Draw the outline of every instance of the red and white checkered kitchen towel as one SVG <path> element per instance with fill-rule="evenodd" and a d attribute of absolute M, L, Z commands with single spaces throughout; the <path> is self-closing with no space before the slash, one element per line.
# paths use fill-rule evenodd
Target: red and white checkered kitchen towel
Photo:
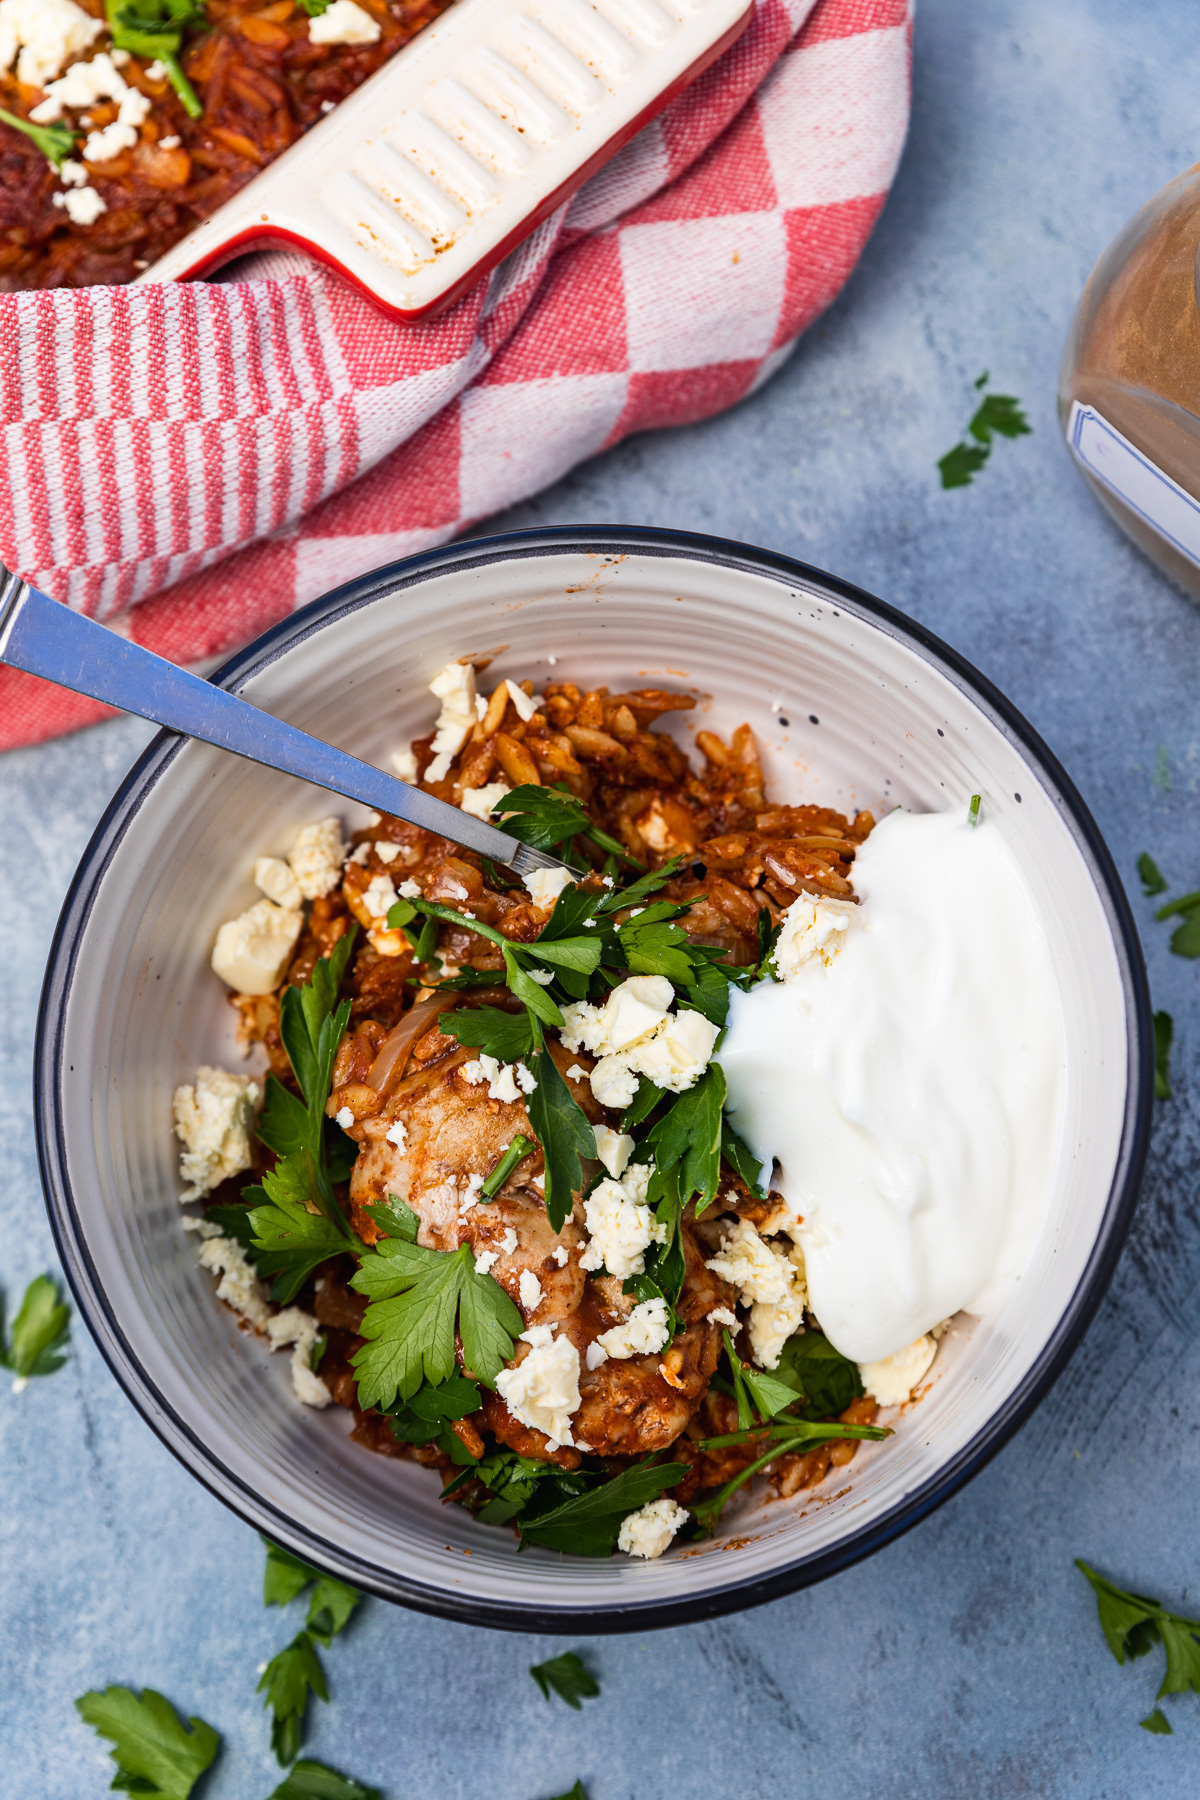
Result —
<path fill-rule="evenodd" d="M 637 431 L 698 420 L 733 404 L 767 380 L 848 278 L 882 206 L 902 149 L 909 111 L 909 0 L 760 0 L 748 33 L 485 281 L 439 320 L 411 328 L 389 321 L 328 270 L 290 253 L 259 257 L 237 280 L 0 295 L 0 560 L 39 588 L 185 664 L 233 650 L 308 600 L 364 571 L 447 540 L 466 525 L 541 490 L 579 461 Z M 0 749 L 37 741 L 103 717 L 106 709 L 10 669 L 0 669 Z"/>

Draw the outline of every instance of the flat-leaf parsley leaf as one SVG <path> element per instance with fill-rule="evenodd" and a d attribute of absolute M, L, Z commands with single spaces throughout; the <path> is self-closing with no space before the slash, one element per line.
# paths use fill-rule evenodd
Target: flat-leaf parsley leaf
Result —
<path fill-rule="evenodd" d="M 1147 1653 L 1159 1642 L 1166 1651 L 1166 1671 L 1156 1698 L 1191 1690 L 1200 1692 L 1200 1621 L 1174 1613 L 1153 1599 L 1120 1589 L 1077 1557 L 1076 1564 L 1095 1590 L 1100 1625 L 1112 1654 L 1120 1664 Z"/>
<path fill-rule="evenodd" d="M 220 1735 L 199 1717 L 192 1717 L 186 1725 L 163 1694 L 146 1687 L 140 1695 L 128 1687 L 113 1685 L 102 1691 L 89 1691 L 74 1702 L 82 1720 L 114 1745 L 110 1753 L 119 1770 L 110 1786 L 123 1791 L 168 1800 L 187 1800 L 197 1780 L 214 1761 L 220 1744 Z"/>
<path fill-rule="evenodd" d="M 366 1786 L 331 1769 L 326 1765 L 309 1760 L 299 1760 L 273 1793 L 268 1800 L 382 1800 L 381 1789 Z"/>
<path fill-rule="evenodd" d="M 13 1321 L 10 1340 L 6 1345 L 0 1328 L 0 1365 L 12 1371 L 14 1391 L 20 1391 L 30 1378 L 49 1375 L 62 1366 L 66 1359 L 60 1352 L 67 1342 L 71 1307 L 61 1300 L 56 1282 L 47 1274 L 35 1278 L 26 1289 L 21 1305 Z"/>
<path fill-rule="evenodd" d="M 575 1710 L 581 1710 L 582 1699 L 597 1697 L 601 1687 L 576 1652 L 568 1652 L 539 1664 L 531 1666 L 529 1671 L 545 1698 L 549 1702 L 552 1691 Z"/>

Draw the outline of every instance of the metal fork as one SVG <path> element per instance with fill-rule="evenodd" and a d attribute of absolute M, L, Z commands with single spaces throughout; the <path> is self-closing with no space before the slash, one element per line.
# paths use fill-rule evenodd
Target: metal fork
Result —
<path fill-rule="evenodd" d="M 522 843 L 496 827 L 324 743 L 204 679 L 190 673 L 51 599 L 0 566 L 0 661 L 190 737 L 198 739 L 421 827 L 505 866 L 522 878 L 536 870 L 564 870 L 561 860 Z"/>

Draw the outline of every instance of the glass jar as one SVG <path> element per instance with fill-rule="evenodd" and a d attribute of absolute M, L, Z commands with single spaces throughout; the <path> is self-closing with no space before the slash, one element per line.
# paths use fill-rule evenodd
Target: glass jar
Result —
<path fill-rule="evenodd" d="M 1098 499 L 1133 541 L 1172 579 L 1200 600 L 1200 305 L 1197 288 L 1200 235 L 1200 167 L 1164 186 L 1129 222 L 1096 263 L 1077 308 L 1064 351 L 1059 387 L 1059 417 L 1069 448 Z"/>

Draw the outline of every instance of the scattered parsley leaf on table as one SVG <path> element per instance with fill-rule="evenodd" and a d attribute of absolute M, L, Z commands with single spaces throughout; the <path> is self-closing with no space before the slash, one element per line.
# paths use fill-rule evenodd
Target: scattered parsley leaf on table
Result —
<path fill-rule="evenodd" d="M 1151 856 L 1144 851 L 1137 859 L 1137 870 L 1145 897 L 1153 897 L 1166 891 L 1168 883 Z"/>
<path fill-rule="evenodd" d="M 114 1745 L 110 1753 L 118 1769 L 111 1788 L 167 1800 L 187 1800 L 196 1782 L 215 1760 L 221 1737 L 205 1721 L 193 1716 L 186 1726 L 169 1701 L 156 1691 L 145 1687 L 140 1696 L 130 1688 L 113 1685 L 102 1691 L 90 1691 L 74 1702 L 82 1720 Z"/>
<path fill-rule="evenodd" d="M 14 1373 L 13 1391 L 21 1391 L 30 1378 L 49 1375 L 62 1366 L 66 1358 L 58 1352 L 66 1345 L 69 1331 L 70 1307 L 60 1299 L 57 1283 L 48 1275 L 41 1275 L 29 1284 L 12 1325 L 10 1341 L 6 1344 L 0 1331 L 0 1364 Z"/>
<path fill-rule="evenodd" d="M 1154 917 L 1160 922 L 1175 916 L 1182 916 L 1183 922 L 1173 933 L 1170 942 L 1170 948 L 1173 953 L 1191 959 L 1200 958 L 1200 891 L 1194 891 L 1157 909 Z"/>
<path fill-rule="evenodd" d="M 307 1631 L 301 1631 L 289 1646 L 276 1654 L 267 1665 L 259 1681 L 257 1691 L 265 1694 L 264 1704 L 272 1713 L 272 1746 L 280 1765 L 286 1765 L 296 1757 L 303 1741 L 304 1721 L 309 1693 L 313 1691 L 322 1701 L 328 1701 L 328 1690 L 324 1673 L 316 1647 Z"/>
<path fill-rule="evenodd" d="M 1166 1653 L 1166 1671 L 1156 1699 L 1190 1690 L 1200 1692 L 1200 1621 L 1176 1614 L 1150 1598 L 1120 1589 L 1078 1558 L 1075 1563 L 1096 1592 L 1099 1620 L 1107 1643 L 1118 1663 L 1147 1654 L 1160 1641 Z"/>
<path fill-rule="evenodd" d="M 315 1761 L 303 1760 L 297 1762 L 281 1784 L 274 1791 L 268 1800 L 382 1800 L 381 1789 L 366 1786 Z"/>
<path fill-rule="evenodd" d="M 263 1536 L 267 1557 L 264 1573 L 263 1598 L 265 1605 L 287 1605 L 312 1584 L 305 1628 L 326 1645 L 343 1630 L 363 1596 L 360 1590 L 350 1584 L 328 1575 Z"/>
<path fill-rule="evenodd" d="M 1142 1728 L 1154 1734 L 1172 1734 L 1172 1727 L 1160 1708 L 1155 1707 L 1147 1717 L 1139 1722 Z"/>
<path fill-rule="evenodd" d="M 560 1796 L 555 1797 L 555 1800 L 589 1800 L 581 1780 L 577 1780 L 569 1792 Z"/>
<path fill-rule="evenodd" d="M 1155 1098 L 1169 1100 L 1173 1097 L 1170 1081 L 1169 1061 L 1173 1035 L 1173 1020 L 1171 1014 L 1160 1010 L 1153 1013 L 1155 1060 Z"/>
<path fill-rule="evenodd" d="M 1012 439 L 1032 432 L 1017 397 L 992 393 L 984 396 L 967 426 L 969 441 L 958 442 L 938 463 L 943 490 L 968 485 L 990 457 L 994 434 Z M 986 371 L 974 384 L 977 391 L 985 388 L 990 377 Z"/>
<path fill-rule="evenodd" d="M 549 1702 L 552 1691 L 575 1710 L 581 1710 L 582 1699 L 597 1697 L 601 1687 L 576 1652 L 568 1652 L 540 1664 L 531 1666 L 529 1672 L 538 1685 L 545 1699 Z"/>

